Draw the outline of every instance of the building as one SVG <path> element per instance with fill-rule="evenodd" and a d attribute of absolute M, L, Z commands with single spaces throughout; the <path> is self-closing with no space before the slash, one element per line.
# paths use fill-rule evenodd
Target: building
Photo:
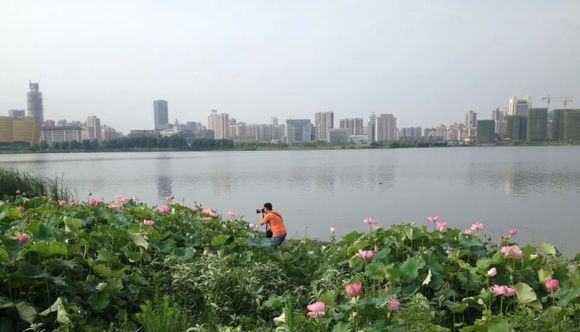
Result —
<path fill-rule="evenodd" d="M 43 99 L 42 92 L 40 92 L 38 83 L 33 83 L 29 81 L 29 87 L 30 91 L 27 94 L 27 99 L 29 116 L 33 118 L 35 123 L 37 124 L 38 128 L 40 128 L 44 121 Z"/>
<path fill-rule="evenodd" d="M 571 110 L 566 110 L 564 116 L 564 136 L 566 140 L 580 140 L 580 109 L 573 109 Z"/>
<path fill-rule="evenodd" d="M 506 123 L 505 116 L 506 112 L 498 110 L 500 109 L 496 107 L 496 110 L 492 110 L 492 114 L 491 118 L 495 123 L 495 127 L 494 132 L 501 137 L 504 137 L 506 133 Z"/>
<path fill-rule="evenodd" d="M 526 96 L 519 100 L 516 96 L 510 96 L 508 103 L 508 110 L 507 115 L 512 116 L 528 116 L 528 110 L 532 107 L 531 96 Z"/>
<path fill-rule="evenodd" d="M 340 129 L 336 128 L 338 129 L 330 129 L 329 132 L 329 143 L 332 144 L 347 144 L 349 141 L 349 137 L 348 130 L 346 129 Z"/>
<path fill-rule="evenodd" d="M 548 116 L 548 108 L 528 108 L 527 131 L 527 140 L 544 140 L 547 138 Z"/>
<path fill-rule="evenodd" d="M 297 144 L 311 142 L 312 140 L 312 125 L 309 119 L 287 119 L 286 122 L 286 140 L 287 144 Z"/>
<path fill-rule="evenodd" d="M 369 118 L 369 120 L 366 133 L 368 137 L 371 142 L 376 140 L 376 120 L 377 118 L 375 114 L 373 113 Z"/>
<path fill-rule="evenodd" d="M 230 129 L 230 123 L 229 114 L 225 113 L 218 113 L 217 110 L 212 110 L 208 118 L 208 129 L 214 131 L 214 139 L 226 139 L 231 138 Z"/>
<path fill-rule="evenodd" d="M 363 135 L 364 133 L 363 118 L 344 118 L 346 119 L 341 119 L 339 125 L 340 129 L 346 129 L 348 133 L 349 136 L 354 135 Z"/>
<path fill-rule="evenodd" d="M 422 136 L 422 128 L 420 127 L 411 127 L 407 128 L 401 128 L 399 131 L 399 139 L 403 139 L 412 140 L 420 139 Z"/>
<path fill-rule="evenodd" d="M 38 144 L 40 140 L 40 125 L 38 125 L 32 117 L 14 117 L 0 116 L 0 143 L 24 143 L 32 145 Z"/>
<path fill-rule="evenodd" d="M 169 125 L 168 116 L 168 102 L 164 100 L 153 100 L 154 112 L 154 130 L 164 130 L 169 128 L 168 123 Z"/>
<path fill-rule="evenodd" d="M 139 137 L 157 137 L 159 136 L 158 131 L 150 129 L 146 129 L 148 130 L 130 130 L 128 137 L 132 138 Z"/>
<path fill-rule="evenodd" d="M 334 128 L 334 112 L 316 112 L 315 116 L 316 140 L 322 141 L 329 142 L 329 131 Z"/>
<path fill-rule="evenodd" d="M 477 120 L 477 143 L 482 144 L 487 144 L 495 142 L 495 120 Z"/>
<path fill-rule="evenodd" d="M 101 127 L 100 120 L 98 117 L 94 116 L 88 116 L 86 122 L 84 139 L 101 141 L 102 139 L 102 131 Z"/>
<path fill-rule="evenodd" d="M 397 136 L 396 118 L 393 114 L 382 114 L 378 117 L 376 117 L 375 128 L 375 136 L 374 141 L 391 141 L 396 140 Z"/>
<path fill-rule="evenodd" d="M 454 123 L 452 124 L 451 124 L 448 130 L 447 139 L 449 141 L 457 142 L 461 142 L 465 140 L 465 135 L 466 131 L 465 128 L 465 124 L 461 123 Z"/>
<path fill-rule="evenodd" d="M 507 115 L 506 118 L 506 137 L 512 140 L 525 140 L 527 137 L 527 116 L 513 115 L 515 116 Z"/>
<path fill-rule="evenodd" d="M 82 128 L 79 126 L 45 126 L 41 128 L 41 133 L 40 140 L 46 142 L 50 144 L 58 142 L 70 142 L 74 141 L 81 142 L 82 140 Z"/>
<path fill-rule="evenodd" d="M 466 137 L 469 141 L 476 137 L 477 127 L 477 113 L 472 110 L 471 110 L 465 114 L 465 121 Z"/>
<path fill-rule="evenodd" d="M 563 109 L 555 109 L 551 112 L 552 114 L 552 139 L 556 140 L 560 140 L 564 139 L 564 120 L 565 110 Z"/>
<path fill-rule="evenodd" d="M 10 117 L 23 117 L 27 114 L 25 114 L 25 110 L 10 109 L 9 111 L 8 109 L 8 113 Z"/>
<path fill-rule="evenodd" d="M 117 131 L 113 128 L 103 124 L 102 128 L 102 132 L 101 136 L 103 141 L 107 141 L 115 139 L 119 139 L 123 137 L 122 133 Z"/>
<path fill-rule="evenodd" d="M 349 142 L 355 144 L 368 144 L 369 142 L 369 140 L 368 135 L 350 135 L 349 138 Z"/>

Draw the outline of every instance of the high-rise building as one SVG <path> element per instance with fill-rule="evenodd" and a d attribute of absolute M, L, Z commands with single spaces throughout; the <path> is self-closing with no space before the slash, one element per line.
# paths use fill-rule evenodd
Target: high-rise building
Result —
<path fill-rule="evenodd" d="M 329 142 L 329 131 L 334 128 L 334 112 L 316 112 L 315 115 L 316 139 L 322 141 Z"/>
<path fill-rule="evenodd" d="M 396 117 L 392 114 L 382 114 L 378 117 L 376 117 L 375 132 L 375 136 L 374 141 L 391 141 L 396 140 L 397 129 L 396 122 Z"/>
<path fill-rule="evenodd" d="M 84 139 L 101 141 L 102 139 L 102 132 L 101 127 L 100 120 L 98 117 L 94 116 L 88 116 L 86 122 L 86 127 L 85 135 Z"/>
<path fill-rule="evenodd" d="M 548 124 L 547 122 L 548 108 L 528 108 L 527 133 L 527 140 L 545 140 L 547 137 L 547 128 Z"/>
<path fill-rule="evenodd" d="M 507 114 L 506 119 L 506 137 L 512 140 L 525 140 L 527 137 L 527 116 L 517 115 L 512 116 Z"/>
<path fill-rule="evenodd" d="M 375 114 L 373 113 L 369 118 L 369 120 L 367 128 L 367 134 L 370 142 L 376 141 L 376 122 L 377 118 Z"/>
<path fill-rule="evenodd" d="M 493 143 L 495 139 L 495 120 L 477 120 L 477 142 L 480 144 L 486 144 Z"/>
<path fill-rule="evenodd" d="M 23 117 L 27 114 L 25 114 L 25 110 L 10 109 L 8 112 L 9 116 L 12 117 Z"/>
<path fill-rule="evenodd" d="M 399 138 L 402 139 L 418 139 L 422 137 L 422 128 L 420 127 L 410 127 L 408 128 L 401 128 L 399 131 Z"/>
<path fill-rule="evenodd" d="M 228 113 L 218 113 L 217 110 L 212 110 L 208 118 L 208 129 L 214 131 L 214 139 L 226 139 L 231 138 L 230 131 L 230 121 Z"/>
<path fill-rule="evenodd" d="M 35 123 L 40 127 L 44 121 L 43 99 L 42 92 L 39 91 L 39 83 L 33 83 L 29 81 L 29 87 L 30 91 L 27 94 L 27 99 L 29 116 L 33 118 Z"/>
<path fill-rule="evenodd" d="M 512 116 L 528 116 L 528 109 L 532 107 L 531 96 L 526 96 L 519 100 L 516 96 L 510 96 L 508 103 L 508 111 L 507 115 Z"/>
<path fill-rule="evenodd" d="M 472 110 L 471 110 L 465 114 L 465 122 L 466 134 L 467 138 L 471 140 L 471 139 L 475 138 L 477 129 L 477 113 Z"/>
<path fill-rule="evenodd" d="M 497 108 L 494 110 L 492 110 L 492 115 L 491 119 L 494 120 L 495 124 L 494 133 L 502 137 L 505 136 L 506 131 L 506 127 L 505 112 L 500 110 Z"/>
<path fill-rule="evenodd" d="M 311 142 L 312 130 L 312 125 L 309 119 L 287 119 L 286 122 L 286 140 L 288 144 L 297 144 L 302 143 Z"/>
<path fill-rule="evenodd" d="M 354 135 L 362 135 L 364 134 L 363 125 L 363 118 L 347 118 L 345 119 L 341 119 L 340 122 L 340 129 L 346 129 L 349 136 Z"/>
<path fill-rule="evenodd" d="M 153 100 L 154 112 L 154 130 L 163 130 L 168 129 L 169 125 L 168 116 L 168 102 L 164 100 Z"/>
<path fill-rule="evenodd" d="M 552 112 L 552 139 L 557 140 L 565 139 L 564 138 L 564 118 L 565 110 L 563 109 L 554 109 Z"/>
<path fill-rule="evenodd" d="M 566 140 L 580 140 L 580 109 L 573 109 L 571 110 L 566 110 L 564 116 L 564 135 Z"/>

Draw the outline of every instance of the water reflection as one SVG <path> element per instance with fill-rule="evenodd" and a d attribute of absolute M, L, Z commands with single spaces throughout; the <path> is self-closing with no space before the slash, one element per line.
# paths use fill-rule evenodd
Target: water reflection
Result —
<path fill-rule="evenodd" d="M 157 194 L 159 201 L 163 201 L 165 196 L 173 196 L 172 185 L 173 181 L 172 178 L 166 175 L 158 175 L 155 182 L 157 187 Z"/>

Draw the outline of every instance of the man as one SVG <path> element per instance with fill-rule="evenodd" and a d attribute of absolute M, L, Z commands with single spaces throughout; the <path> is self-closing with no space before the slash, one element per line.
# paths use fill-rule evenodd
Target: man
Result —
<path fill-rule="evenodd" d="M 260 225 L 267 224 L 269 228 L 272 232 L 272 236 L 271 240 L 273 249 L 277 249 L 278 246 L 285 240 L 286 234 L 286 230 L 284 222 L 282 217 L 278 211 L 273 211 L 272 203 L 265 203 L 262 212 L 262 216 L 260 219 Z"/>

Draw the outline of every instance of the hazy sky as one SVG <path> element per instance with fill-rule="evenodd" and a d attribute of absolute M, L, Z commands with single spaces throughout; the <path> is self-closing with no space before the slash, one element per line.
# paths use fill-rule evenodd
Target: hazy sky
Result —
<path fill-rule="evenodd" d="M 580 1 L 507 1 L 432 1 L 299 0 L 225 1 L 160 1 L 0 0 L 0 114 L 5 115 L 10 108 L 25 109 L 28 80 L 39 81 L 44 97 L 45 119 L 84 120 L 87 115 L 98 115 L 102 122 L 123 131 L 153 128 L 153 99 L 168 99 L 170 120 L 207 122 L 208 111 L 216 109 L 247 123 L 267 123 L 272 115 L 281 118 L 313 118 L 316 111 L 334 111 L 336 124 L 343 117 L 367 117 L 372 113 L 395 113 L 399 127 L 415 125 L 430 126 L 464 120 L 464 113 L 473 108 L 481 118 L 489 118 L 492 108 L 506 108 L 509 95 L 531 95 L 535 105 L 544 105 L 540 98 L 545 95 L 577 97 L 572 106 L 580 106 Z"/>

